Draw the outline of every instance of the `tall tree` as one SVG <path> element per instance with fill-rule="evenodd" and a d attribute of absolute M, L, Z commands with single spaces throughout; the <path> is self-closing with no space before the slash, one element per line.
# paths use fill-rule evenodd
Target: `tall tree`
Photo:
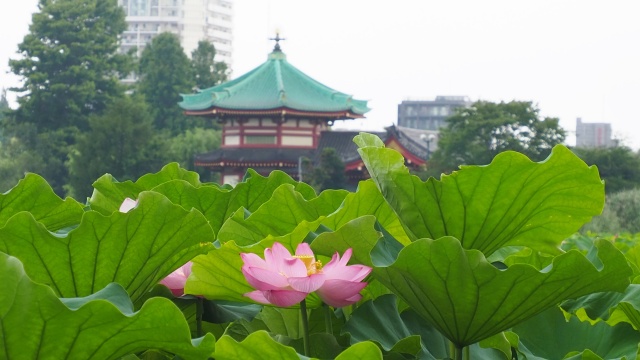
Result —
<path fill-rule="evenodd" d="M 139 71 L 140 78 L 139 85 L 139 90 L 145 97 L 153 113 L 155 126 L 159 129 L 167 129 L 175 133 L 181 132 L 185 127 L 186 121 L 181 109 L 177 104 L 181 100 L 180 93 L 190 93 L 195 85 L 190 61 L 184 52 L 176 35 L 169 33 L 163 33 L 156 36 L 145 48 L 140 56 Z"/>
<path fill-rule="evenodd" d="M 458 165 L 466 164 L 471 165 L 479 165 L 488 164 L 498 153 L 509 150 L 521 152 L 533 160 L 538 161 L 547 157 L 554 145 L 562 143 L 565 138 L 565 131 L 560 127 L 558 118 L 546 117 L 542 119 L 539 114 L 539 109 L 530 102 L 516 101 L 495 103 L 483 101 L 479 101 L 466 108 L 459 108 L 447 121 L 448 126 L 441 131 L 437 150 L 433 155 L 430 162 L 440 170 L 446 172 L 456 169 Z"/>
<path fill-rule="evenodd" d="M 25 164 L 26 170 L 39 173 L 45 177 L 60 196 L 64 194 L 63 187 L 68 179 L 68 173 L 64 164 L 67 159 L 69 147 L 75 142 L 75 134 L 88 128 L 88 118 L 90 114 L 100 113 L 112 97 L 122 96 L 123 90 L 118 78 L 132 70 L 132 58 L 117 53 L 119 35 L 126 29 L 124 10 L 113 0 L 39 0 L 39 11 L 33 15 L 29 32 L 18 46 L 19 59 L 9 61 L 10 70 L 23 78 L 23 86 L 10 90 L 18 92 L 18 108 L 5 123 L 5 131 L 36 159 Z"/>
<path fill-rule="evenodd" d="M 23 86 L 12 90 L 20 92 L 18 99 L 19 107 L 16 113 L 16 121 L 21 122 L 31 122 L 37 124 L 39 132 L 68 127 L 76 127 L 82 130 L 87 128 L 88 115 L 102 111 L 110 97 L 123 93 L 118 81 L 119 75 L 128 73 L 131 69 L 131 61 L 128 56 L 117 53 L 119 35 L 126 29 L 125 13 L 115 0 L 39 0 L 39 12 L 33 15 L 29 33 L 18 47 L 19 59 L 9 61 L 11 71 L 24 78 Z"/>
<path fill-rule="evenodd" d="M 228 67 L 226 63 L 214 61 L 215 59 L 216 51 L 214 45 L 207 41 L 202 40 L 198 43 L 198 47 L 192 51 L 191 64 L 195 78 L 195 84 L 197 88 L 202 89 L 208 88 L 219 84 L 226 81 L 228 77 Z"/>
<path fill-rule="evenodd" d="M 90 131 L 78 136 L 77 143 L 70 155 L 69 167 L 70 177 L 68 192 L 79 198 L 91 195 L 91 184 L 100 176 L 108 172 L 119 180 L 125 180 L 134 179 L 148 172 L 157 171 L 165 162 L 164 156 L 157 156 L 162 153 L 165 147 L 153 126 L 151 117 L 145 102 L 139 97 L 132 98 L 126 97 L 114 100 L 102 115 L 95 115 L 90 118 Z"/>

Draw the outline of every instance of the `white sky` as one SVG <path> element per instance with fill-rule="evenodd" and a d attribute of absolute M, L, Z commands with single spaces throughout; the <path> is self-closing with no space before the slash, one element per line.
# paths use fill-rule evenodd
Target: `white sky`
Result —
<path fill-rule="evenodd" d="M 640 3 L 635 0 L 483 0 L 401 0 L 389 1 L 367 0 L 235 0 L 233 75 L 239 76 L 264 62 L 274 43 L 268 40 L 278 29 L 287 40 L 280 43 L 290 63 L 317 80 L 335 89 L 368 101 L 372 110 L 364 120 L 351 121 L 339 127 L 379 130 L 397 121 L 397 104 L 406 99 L 432 99 L 439 95 L 467 95 L 473 100 L 504 101 L 516 100 L 532 101 L 538 105 L 543 116 L 559 117 L 564 128 L 573 132 L 577 116 L 588 122 L 611 122 L 615 136 L 634 148 L 640 147 L 640 51 Z M 36 10 L 37 0 L 20 0 L 4 5 L 0 19 L 0 88 L 18 85 L 18 78 L 6 74 L 8 57 L 14 56 L 18 44 L 27 32 L 31 13 Z"/>

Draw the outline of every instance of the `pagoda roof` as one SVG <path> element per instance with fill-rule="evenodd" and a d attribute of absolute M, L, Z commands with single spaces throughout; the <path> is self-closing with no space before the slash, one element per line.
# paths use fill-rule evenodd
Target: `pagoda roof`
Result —
<path fill-rule="evenodd" d="M 352 96 L 332 89 L 306 75 L 288 62 L 284 53 L 277 48 L 269 56 L 266 62 L 245 74 L 235 79 L 213 87 L 201 90 L 195 94 L 181 94 L 183 101 L 179 103 L 187 114 L 195 115 L 218 114 L 254 115 L 265 114 L 289 114 L 313 116 L 328 116 L 336 119 L 361 118 L 369 109 L 365 100 L 355 100 Z"/>

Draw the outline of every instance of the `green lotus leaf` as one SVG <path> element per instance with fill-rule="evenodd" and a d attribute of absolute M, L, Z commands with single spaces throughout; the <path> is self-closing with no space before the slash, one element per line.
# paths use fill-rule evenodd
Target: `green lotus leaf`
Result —
<path fill-rule="evenodd" d="M 382 360 L 383 358 L 381 350 L 372 342 L 368 341 L 364 341 L 353 345 L 348 348 L 335 358 L 335 360 L 375 360 L 377 359 Z"/>
<path fill-rule="evenodd" d="M 395 295 L 384 295 L 372 301 L 365 302 L 354 311 L 342 331 L 350 334 L 352 344 L 368 340 L 377 342 L 385 351 L 409 354 L 420 359 L 444 359 L 453 357 L 450 353 L 450 342 L 434 328 L 423 320 L 412 310 L 406 310 L 400 313 L 397 305 L 397 299 Z M 504 358 L 496 349 L 483 349 L 476 345 L 470 348 L 470 359 L 491 360 Z"/>
<path fill-rule="evenodd" d="M 127 198 L 137 199 L 139 193 L 143 191 L 148 191 L 159 185 L 172 180 L 183 180 L 195 186 L 200 185 L 198 174 L 181 168 L 177 163 L 169 163 L 162 168 L 158 173 L 148 174 L 141 177 L 135 182 L 129 181 L 119 182 L 110 174 L 105 174 L 93 183 L 94 191 L 89 201 L 92 209 L 101 213 L 104 215 L 108 215 L 118 210 L 123 201 Z"/>
<path fill-rule="evenodd" d="M 332 213 L 339 207 L 347 193 L 343 190 L 326 190 L 316 197 L 308 200 L 290 184 L 283 184 L 274 191 L 270 199 L 264 203 L 256 210 L 250 213 L 249 217 L 240 216 L 240 210 L 224 223 L 218 234 L 218 238 L 223 242 L 232 240 L 241 245 L 249 245 L 257 242 L 269 235 L 279 236 L 291 233 L 301 222 L 315 223 L 314 228 L 318 226 L 320 218 Z"/>
<path fill-rule="evenodd" d="M 24 178 L 20 180 L 16 186 L 4 194 L 0 194 L 0 226 L 3 226 L 9 218 L 18 213 L 24 211 L 31 213 L 36 220 L 44 225 L 48 230 L 53 231 L 78 224 L 84 212 L 83 205 L 71 198 L 62 199 L 56 195 L 48 183 L 40 176 L 29 172 Z"/>
<path fill-rule="evenodd" d="M 527 359 L 626 359 L 636 359 L 640 334 L 632 329 L 628 324 L 619 324 L 613 327 L 603 322 L 591 325 L 587 322 L 582 322 L 574 316 L 567 321 L 561 311 L 557 307 L 553 307 L 532 318 L 513 327 L 512 331 L 518 334 L 520 343 L 517 350 L 525 355 Z"/>
<path fill-rule="evenodd" d="M 108 216 L 92 211 L 85 213 L 78 227 L 63 236 L 50 233 L 28 213 L 23 212 L 12 217 L 0 231 L 0 251 L 21 259 L 29 276 L 37 282 L 48 285 L 61 297 L 79 297 L 88 296 L 112 282 L 121 283 L 135 303 L 160 280 L 197 255 L 208 252 L 214 246 L 210 243 L 215 236 L 203 215 L 195 210 L 188 211 L 172 203 L 163 196 L 152 192 L 142 192 L 138 206 L 127 213 L 116 212 Z"/>
<path fill-rule="evenodd" d="M 380 233 L 376 228 L 376 223 L 377 219 L 371 215 L 367 215 L 355 219 L 348 222 L 337 231 L 333 232 L 326 232 L 317 236 L 315 240 L 311 243 L 311 247 L 315 254 L 321 254 L 330 257 L 336 252 L 342 254 L 349 248 L 353 249 L 351 264 L 363 264 L 368 266 L 372 266 L 371 258 L 369 254 L 376 245 L 380 237 Z"/>
<path fill-rule="evenodd" d="M 384 196 L 400 218 L 408 235 L 413 239 L 427 238 L 434 239 L 446 236 L 452 236 L 460 240 L 465 249 L 477 249 L 488 255 L 506 245 L 519 245 L 554 254 L 561 252 L 557 248 L 561 241 L 578 230 L 582 225 L 601 212 L 604 204 L 604 186 L 595 167 L 589 167 L 564 146 L 555 146 L 548 160 L 538 163 L 531 162 L 525 155 L 513 152 L 505 152 L 495 157 L 491 164 L 484 166 L 464 166 L 458 171 L 442 176 L 441 181 L 431 178 L 425 182 L 410 174 L 401 155 L 395 150 L 384 148 L 374 135 L 362 133 L 353 140 L 360 146 L 359 151 L 369 172 Z"/>
<path fill-rule="evenodd" d="M 622 254 L 608 241 L 596 241 L 597 255 L 594 251 L 589 258 L 576 251 L 571 251 L 556 257 L 551 266 L 540 271 L 527 264 L 515 264 L 505 270 L 499 270 L 488 262 L 480 251 L 463 249 L 459 241 L 451 237 L 445 237 L 437 240 L 423 239 L 414 242 L 401 250 L 395 262 L 391 264 L 375 264 L 373 275 L 408 304 L 417 313 L 432 324 L 458 347 L 470 345 L 507 329 L 567 299 L 601 291 L 623 291 L 628 285 L 631 271 Z"/>
<path fill-rule="evenodd" d="M 182 206 L 186 209 L 194 208 L 203 213 L 210 223 L 214 231 L 218 233 L 223 223 L 235 212 L 240 208 L 244 208 L 251 212 L 255 211 L 265 202 L 270 199 L 275 189 L 284 184 L 290 184 L 306 199 L 311 199 L 316 197 L 315 191 L 309 185 L 295 181 L 285 173 L 280 171 L 274 171 L 268 177 L 264 177 L 249 169 L 244 181 L 238 184 L 233 188 L 222 187 L 217 184 L 209 183 L 202 184 L 193 177 L 190 172 L 167 165 L 160 173 L 143 176 L 135 183 L 129 182 L 117 183 L 111 177 L 106 175 L 94 183 L 95 191 L 91 201 L 92 208 L 106 214 L 116 211 L 126 197 L 137 198 L 139 191 L 150 190 L 163 194 L 174 203 Z"/>
<path fill-rule="evenodd" d="M 379 223 L 398 241 L 403 244 L 409 244 L 410 240 L 403 228 L 401 222 L 396 214 L 386 201 L 372 180 L 360 181 L 356 193 L 349 193 L 346 197 L 342 206 L 334 213 L 328 216 L 321 223 L 331 229 L 337 229 L 352 220 L 365 215 L 374 215 Z"/>
<path fill-rule="evenodd" d="M 384 295 L 374 300 L 365 302 L 354 311 L 344 327 L 343 332 L 350 334 L 352 344 L 368 340 L 377 341 L 385 351 L 398 352 L 416 356 L 421 352 L 420 358 L 429 359 L 444 358 L 448 357 L 448 341 L 443 336 L 430 326 L 426 324 L 418 329 L 418 333 L 413 329 L 408 328 L 397 309 L 395 295 Z M 432 341 L 431 346 L 421 342 L 421 335 L 428 332 L 432 333 L 424 337 L 424 341 Z"/>
<path fill-rule="evenodd" d="M 215 352 L 213 356 L 216 360 L 235 360 L 239 359 L 250 360 L 270 359 L 277 360 L 298 360 L 301 358 L 293 348 L 281 344 L 272 339 L 266 331 L 256 331 L 251 334 L 241 342 L 238 342 L 228 335 L 224 335 L 217 341 Z"/>
<path fill-rule="evenodd" d="M 192 343 L 188 326 L 179 309 L 165 298 L 155 298 L 147 301 L 138 312 L 133 312 L 133 306 L 124 289 L 119 284 L 111 284 L 86 299 L 59 299 L 49 287 L 32 281 L 25 273 L 22 265 L 17 258 L 0 253 L 0 273 L 2 277 L 3 290 L 0 294 L 0 336 L 3 346 L 3 359 L 113 359 L 149 349 L 157 349 L 174 353 L 182 358 L 197 359 L 207 359 L 213 351 L 215 339 L 210 334 Z"/>
<path fill-rule="evenodd" d="M 238 184 L 231 190 L 210 186 L 195 186 L 186 182 L 174 181 L 166 182 L 152 189 L 168 197 L 171 201 L 188 209 L 194 208 L 202 212 L 209 221 L 215 232 L 219 233 L 224 222 L 240 209 L 245 209 L 250 212 L 256 211 L 261 205 L 269 200 L 276 189 L 284 184 L 288 184 L 301 196 L 306 199 L 312 199 L 316 197 L 315 191 L 309 185 L 295 181 L 285 173 L 280 171 L 275 171 L 265 178 L 249 168 L 245 181 Z"/>
<path fill-rule="evenodd" d="M 622 293 L 607 292 L 592 294 L 573 300 L 569 300 L 563 303 L 562 307 L 565 311 L 576 314 L 584 321 L 590 320 L 593 322 L 601 320 L 612 326 L 622 322 L 629 323 L 636 330 L 640 329 L 640 285 L 636 284 L 632 284 Z"/>

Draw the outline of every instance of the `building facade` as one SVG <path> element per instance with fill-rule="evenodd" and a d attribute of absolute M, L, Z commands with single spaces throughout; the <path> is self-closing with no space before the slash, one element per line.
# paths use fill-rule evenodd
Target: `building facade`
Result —
<path fill-rule="evenodd" d="M 216 47 L 216 61 L 226 62 L 230 69 L 232 65 L 233 33 L 233 0 L 118 0 L 118 4 L 123 7 L 125 11 L 128 28 L 122 35 L 120 51 L 126 52 L 135 47 L 139 56 L 145 46 L 158 34 L 162 32 L 171 32 L 178 36 L 186 54 L 190 57 L 193 50 L 197 48 L 198 42 L 202 40 L 210 41 Z"/>
<path fill-rule="evenodd" d="M 446 118 L 453 114 L 456 108 L 469 106 L 471 103 L 468 97 L 464 96 L 437 96 L 435 100 L 406 100 L 401 102 L 398 106 L 398 126 L 403 127 L 424 130 L 437 131 L 442 127 L 446 126 Z"/>
<path fill-rule="evenodd" d="M 612 138 L 612 129 L 610 123 L 583 123 L 581 118 L 577 118 L 576 123 L 576 147 L 585 147 L 589 148 L 600 147 L 612 147 L 616 145 L 614 140 Z"/>

